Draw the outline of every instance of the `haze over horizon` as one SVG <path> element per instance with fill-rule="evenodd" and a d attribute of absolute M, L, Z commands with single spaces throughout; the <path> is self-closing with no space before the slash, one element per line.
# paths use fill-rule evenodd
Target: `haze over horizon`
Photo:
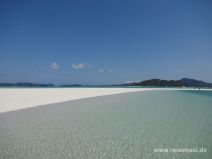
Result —
<path fill-rule="evenodd" d="M 42 83 L 65 84 L 77 83 L 82 84 L 112 84 L 123 83 L 128 81 L 145 80 L 155 78 L 174 80 L 180 79 L 184 77 L 197 79 L 212 83 L 212 2 L 209 0 L 177 0 L 171 1 L 167 0 L 155 1 L 157 0 L 143 1 L 136 0 L 130 1 L 124 0 L 111 0 L 103 1 L 93 0 L 89 1 L 83 0 L 56 0 L 46 1 L 38 0 L 34 1 L 28 0 L 17 1 L 13 0 L 1 0 L 0 6 L 0 82 L 29 82 Z"/>

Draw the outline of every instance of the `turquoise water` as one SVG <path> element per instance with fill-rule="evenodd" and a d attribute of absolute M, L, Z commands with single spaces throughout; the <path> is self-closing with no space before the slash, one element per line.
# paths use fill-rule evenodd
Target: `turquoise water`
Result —
<path fill-rule="evenodd" d="M 70 158 L 77 159 L 108 159 L 112 158 L 117 159 L 129 158 L 130 159 L 151 158 L 172 159 L 170 158 L 208 159 L 212 158 L 212 91 L 146 91 L 142 92 L 130 93 L 91 98 L 33 108 L 0 114 L 0 158 L 3 159 L 60 159 Z M 195 147 L 208 149 L 206 153 L 195 152 L 191 153 L 169 152 L 154 152 L 154 149 L 161 148 L 197 148 Z"/>

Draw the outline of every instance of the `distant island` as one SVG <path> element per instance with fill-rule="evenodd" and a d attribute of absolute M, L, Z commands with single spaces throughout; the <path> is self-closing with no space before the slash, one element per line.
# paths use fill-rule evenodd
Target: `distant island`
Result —
<path fill-rule="evenodd" d="M 165 87 L 212 87 L 212 83 L 207 83 L 203 81 L 192 79 L 187 78 L 183 78 L 179 80 L 168 80 L 154 79 L 146 80 L 144 81 L 131 83 L 123 84 L 123 86 L 148 86 Z"/>
<path fill-rule="evenodd" d="M 47 84 L 33 83 L 0 83 L 0 87 L 55 87 L 55 85 L 51 84 Z"/>
<path fill-rule="evenodd" d="M 34 87 L 32 88 L 41 87 L 47 88 L 62 87 L 97 87 L 95 86 L 102 87 L 109 87 L 114 86 L 112 87 L 119 86 L 133 86 L 158 87 L 203 87 L 212 88 L 212 83 L 208 83 L 203 81 L 192 79 L 187 78 L 183 78 L 179 80 L 170 80 L 152 79 L 139 82 L 135 82 L 123 84 L 113 85 L 87 85 L 77 84 L 59 85 L 57 86 L 53 84 L 49 83 L 50 84 L 31 83 L 0 83 L 0 87 Z"/>

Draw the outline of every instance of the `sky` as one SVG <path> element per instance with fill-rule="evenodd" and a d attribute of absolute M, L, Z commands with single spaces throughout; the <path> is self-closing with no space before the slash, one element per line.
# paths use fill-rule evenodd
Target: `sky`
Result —
<path fill-rule="evenodd" d="M 0 82 L 28 82 L 62 84 L 114 84 L 145 80 L 154 78 L 167 79 L 178 79 L 185 77 L 197 79 L 212 82 L 212 1 L 208 0 L 49 0 L 19 0 L 0 0 Z"/>

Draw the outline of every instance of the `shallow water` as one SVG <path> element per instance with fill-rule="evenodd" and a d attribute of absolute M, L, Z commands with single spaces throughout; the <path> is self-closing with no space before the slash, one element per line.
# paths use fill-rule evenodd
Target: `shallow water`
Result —
<path fill-rule="evenodd" d="M 129 93 L 84 99 L 22 110 L 0 114 L 0 159 L 12 158 L 23 159 L 63 159 L 67 158 L 80 159 L 106 159 L 113 158 L 117 159 L 128 158 L 132 159 L 137 158 L 154 158 L 169 159 L 171 158 L 212 159 L 212 91 L 146 91 L 144 92 Z M 154 152 L 154 149 L 161 148 L 197 148 L 195 147 L 208 149 L 206 153 L 195 152 L 191 153 L 169 152 Z"/>

